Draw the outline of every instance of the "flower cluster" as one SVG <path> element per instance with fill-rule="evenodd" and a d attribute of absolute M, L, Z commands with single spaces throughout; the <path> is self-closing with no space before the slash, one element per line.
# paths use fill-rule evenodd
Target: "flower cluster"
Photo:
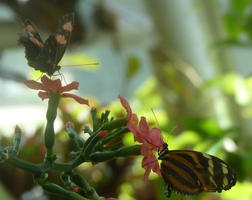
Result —
<path fill-rule="evenodd" d="M 161 133 L 159 129 L 155 128 L 150 129 L 145 117 L 141 117 L 140 122 L 138 122 L 138 118 L 136 114 L 133 113 L 131 108 L 127 101 L 123 97 L 119 96 L 122 106 L 126 109 L 127 113 L 127 128 L 134 134 L 134 138 L 136 142 L 142 143 L 141 148 L 141 153 L 144 157 L 142 161 L 142 167 L 146 169 L 145 173 L 144 178 L 147 179 L 151 171 L 151 170 L 156 173 L 160 175 L 160 167 L 157 159 L 154 153 L 155 151 L 157 152 L 161 150 L 163 146 L 164 142 L 162 138 Z"/>

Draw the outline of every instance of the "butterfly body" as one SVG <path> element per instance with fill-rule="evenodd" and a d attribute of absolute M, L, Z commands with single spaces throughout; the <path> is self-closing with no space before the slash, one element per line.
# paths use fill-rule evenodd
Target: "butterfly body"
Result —
<path fill-rule="evenodd" d="M 25 48 L 25 54 L 28 61 L 28 65 L 35 69 L 47 74 L 50 76 L 52 75 L 61 68 L 58 64 L 62 58 L 65 52 L 67 46 L 69 42 L 73 28 L 74 15 L 72 13 L 64 16 L 60 19 L 59 25 L 55 33 L 51 35 L 47 38 L 44 43 L 41 38 L 39 33 L 33 24 L 28 20 L 24 21 L 25 27 L 25 35 L 20 37 L 19 41 Z"/>
<path fill-rule="evenodd" d="M 174 191 L 178 193 L 188 195 L 192 195 L 197 194 L 204 191 L 207 192 L 219 192 L 230 189 L 236 182 L 236 178 L 233 169 L 228 166 L 225 162 L 218 158 L 214 156 L 208 154 L 195 151 L 183 150 L 168 150 L 167 145 L 165 143 L 163 150 L 159 152 L 158 160 L 162 160 L 161 165 L 161 173 L 163 178 L 166 185 L 167 193 L 167 197 L 171 197 L 171 192 Z"/>

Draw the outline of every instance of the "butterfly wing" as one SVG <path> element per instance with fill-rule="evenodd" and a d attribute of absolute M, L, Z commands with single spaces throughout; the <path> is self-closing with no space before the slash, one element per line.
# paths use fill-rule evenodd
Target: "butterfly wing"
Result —
<path fill-rule="evenodd" d="M 37 60 L 40 64 L 41 63 L 39 71 L 45 72 L 49 75 L 51 75 L 56 71 L 60 69 L 60 66 L 58 66 L 59 61 L 61 60 L 63 56 L 70 39 L 71 33 L 72 32 L 74 15 L 73 14 L 70 14 L 63 16 L 60 21 L 59 26 L 55 34 L 49 36 L 39 54 Z"/>
<path fill-rule="evenodd" d="M 27 19 L 24 23 L 25 27 L 25 35 L 20 37 L 19 40 L 19 41 L 25 48 L 25 55 L 28 61 L 28 65 L 32 65 L 34 61 L 40 53 L 44 45 L 44 44 L 35 26 L 28 20 Z"/>
<path fill-rule="evenodd" d="M 167 190 L 167 196 L 169 197 L 172 191 L 174 191 L 182 194 L 191 195 L 197 194 L 204 191 L 209 192 L 219 192 L 230 189 L 236 182 L 236 178 L 233 170 L 223 161 L 216 157 L 204 153 L 193 151 L 186 151 L 182 150 L 170 151 L 167 149 L 166 153 L 162 153 L 158 158 L 162 160 L 161 167 L 161 173 L 166 184 Z"/>
<path fill-rule="evenodd" d="M 50 76 L 56 71 L 60 69 L 60 66 L 57 65 L 57 63 L 55 63 L 55 59 L 57 52 L 57 43 L 54 35 L 50 35 L 47 39 L 36 60 L 36 61 L 38 64 L 36 69 L 40 70 L 42 72 L 46 73 Z"/>
<path fill-rule="evenodd" d="M 56 44 L 57 42 L 57 47 L 55 59 L 55 63 L 57 63 L 58 64 L 62 58 L 65 52 L 66 48 L 69 43 L 71 36 L 73 28 L 74 18 L 74 14 L 72 13 L 65 15 L 60 19 L 59 25 L 55 34 Z"/>

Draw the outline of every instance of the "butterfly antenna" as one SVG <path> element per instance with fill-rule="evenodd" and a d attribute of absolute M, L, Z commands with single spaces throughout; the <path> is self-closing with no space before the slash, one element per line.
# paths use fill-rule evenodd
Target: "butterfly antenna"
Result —
<path fill-rule="evenodd" d="M 67 85 L 67 82 L 64 75 L 62 75 L 62 77 L 66 85 Z"/>
<path fill-rule="evenodd" d="M 60 81 L 62 81 L 63 80 L 66 85 L 67 83 L 67 82 L 64 75 L 59 71 L 61 70 L 57 70 L 57 72 L 58 74 L 51 75 L 54 77 L 60 76 Z"/>
<path fill-rule="evenodd" d="M 176 125 L 169 131 L 172 135 L 174 133 L 178 126 Z"/>
<path fill-rule="evenodd" d="M 156 123 L 158 126 L 159 128 L 160 126 L 160 125 L 154 111 L 152 107 L 151 110 L 154 116 Z"/>
<path fill-rule="evenodd" d="M 76 67 L 80 66 L 91 65 L 100 65 L 100 63 L 98 62 L 94 62 L 94 63 L 80 64 L 75 64 L 67 65 L 63 65 L 63 67 L 73 66 L 73 67 L 77 66 Z"/>

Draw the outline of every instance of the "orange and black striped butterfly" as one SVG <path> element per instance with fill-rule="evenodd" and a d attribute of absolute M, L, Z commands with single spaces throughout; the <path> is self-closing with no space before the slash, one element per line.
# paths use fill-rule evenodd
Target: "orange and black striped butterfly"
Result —
<path fill-rule="evenodd" d="M 166 187 L 166 196 L 170 198 L 172 191 L 182 194 L 187 195 L 192 195 L 197 194 L 201 192 L 220 192 L 223 190 L 227 190 L 234 186 L 236 182 L 236 177 L 233 169 L 226 164 L 225 162 L 218 158 L 208 154 L 195 151 L 185 150 L 168 150 L 168 145 L 165 143 L 162 149 L 159 153 L 158 159 L 162 160 L 161 165 L 161 173 L 165 183 Z"/>
<path fill-rule="evenodd" d="M 63 56 L 70 39 L 73 28 L 74 15 L 75 14 L 71 13 L 64 16 L 60 19 L 59 25 L 55 33 L 50 35 L 44 43 L 39 33 L 33 24 L 28 20 L 24 21 L 25 27 L 25 35 L 20 37 L 19 41 L 25 48 L 25 54 L 28 61 L 28 65 L 35 69 L 48 74 L 49 76 L 53 75 L 55 71 L 59 70 L 61 68 L 58 64 Z"/>

